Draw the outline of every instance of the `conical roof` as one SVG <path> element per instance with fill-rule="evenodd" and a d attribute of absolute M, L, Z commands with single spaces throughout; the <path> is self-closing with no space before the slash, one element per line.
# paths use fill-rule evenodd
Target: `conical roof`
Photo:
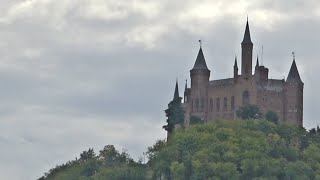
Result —
<path fill-rule="evenodd" d="M 234 67 L 238 68 L 237 61 L 237 57 L 235 57 Z"/>
<path fill-rule="evenodd" d="M 187 90 L 187 80 L 186 78 L 185 90 L 186 92 Z"/>
<path fill-rule="evenodd" d="M 203 69 L 208 70 L 205 59 L 203 53 L 201 46 L 197 56 L 196 61 L 192 70 L 199 69 Z"/>
<path fill-rule="evenodd" d="M 248 20 L 247 18 L 247 20 L 246 27 L 243 40 L 242 43 L 243 44 L 252 44 L 250 33 L 249 25 Z"/>
<path fill-rule="evenodd" d="M 179 96 L 178 81 L 177 80 L 176 82 L 174 94 L 174 98 L 172 99 L 177 99 L 181 96 Z"/>
<path fill-rule="evenodd" d="M 259 60 L 257 55 L 256 67 L 259 67 Z"/>
<path fill-rule="evenodd" d="M 288 75 L 286 82 L 293 82 L 298 83 L 302 82 L 300 77 L 296 64 L 294 59 Z"/>

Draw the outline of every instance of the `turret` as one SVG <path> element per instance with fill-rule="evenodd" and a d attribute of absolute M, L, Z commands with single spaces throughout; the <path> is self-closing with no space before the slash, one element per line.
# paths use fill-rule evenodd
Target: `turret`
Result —
<path fill-rule="evenodd" d="M 260 73 L 261 75 L 259 62 L 258 55 L 257 58 L 255 69 L 255 75 L 254 73 L 256 81 L 259 81 L 260 79 Z"/>
<path fill-rule="evenodd" d="M 241 44 L 242 50 L 242 58 L 241 75 L 246 79 L 248 79 L 252 74 L 252 57 L 253 43 L 251 42 L 251 38 L 250 33 L 248 19 L 247 20 L 244 36 L 243 40 Z"/>
<path fill-rule="evenodd" d="M 238 68 L 237 61 L 237 57 L 235 57 L 235 60 L 233 68 L 234 70 L 234 79 L 237 79 L 238 77 Z"/>
<path fill-rule="evenodd" d="M 167 132 L 167 140 L 169 141 L 171 135 L 176 127 L 180 125 L 181 126 L 184 122 L 184 113 L 181 103 L 182 98 L 179 96 L 178 81 L 176 81 L 176 82 L 173 99 L 168 105 L 168 109 L 165 110 L 167 121 L 166 119 L 167 124 L 163 126 L 163 130 L 164 128 Z"/>
<path fill-rule="evenodd" d="M 289 123 L 296 125 L 302 126 L 303 118 L 303 90 L 304 84 L 301 80 L 296 64 L 295 60 L 295 56 L 293 52 L 293 61 L 287 78 L 285 84 L 285 99 L 286 97 L 285 106 L 285 120 Z"/>
<path fill-rule="evenodd" d="M 204 87 L 203 85 L 207 85 L 209 81 L 210 75 L 210 71 L 207 67 L 205 59 L 203 54 L 202 47 L 200 47 L 196 60 L 196 61 L 192 70 L 190 70 L 191 84 L 191 88 L 195 88 Z"/>
<path fill-rule="evenodd" d="M 197 116 L 203 120 L 205 121 L 207 120 L 207 116 L 206 112 L 207 112 L 208 90 L 209 85 L 210 71 L 207 67 L 206 63 L 201 46 L 195 62 L 194 66 L 191 71 L 190 69 L 191 84 L 191 88 L 189 102 L 191 106 L 191 115 Z"/>
<path fill-rule="evenodd" d="M 184 93 L 184 103 L 187 103 L 188 101 L 188 93 L 187 80 L 186 81 Z"/>
<path fill-rule="evenodd" d="M 178 82 L 177 80 L 176 82 L 174 94 L 173 100 L 181 99 L 180 98 L 179 93 Z"/>
<path fill-rule="evenodd" d="M 257 81 L 267 81 L 268 79 L 268 75 L 269 69 L 263 66 L 260 66 L 258 57 L 257 55 L 257 59 L 255 69 L 255 74 L 254 74 L 256 82 Z"/>

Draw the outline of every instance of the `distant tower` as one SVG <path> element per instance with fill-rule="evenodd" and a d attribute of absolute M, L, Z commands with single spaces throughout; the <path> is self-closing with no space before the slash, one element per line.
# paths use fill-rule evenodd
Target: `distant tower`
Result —
<path fill-rule="evenodd" d="M 210 70 L 207 67 L 205 59 L 203 53 L 202 48 L 200 43 L 200 48 L 197 56 L 196 61 L 192 70 L 190 70 L 191 84 L 191 92 L 190 97 L 192 98 L 188 100 L 191 106 L 191 111 L 192 115 L 195 115 L 206 121 L 207 119 L 206 114 L 207 110 L 208 90 L 210 74 Z"/>
<path fill-rule="evenodd" d="M 234 70 L 234 79 L 238 78 L 238 67 L 237 62 L 237 58 L 235 55 L 235 60 L 233 68 Z"/>
<path fill-rule="evenodd" d="M 297 124 L 301 126 L 303 125 L 303 90 L 304 84 L 301 80 L 296 64 L 295 59 L 295 55 L 293 52 L 293 60 L 287 79 L 285 83 L 285 110 L 284 114 L 286 119 L 288 123 L 295 124 Z"/>
<path fill-rule="evenodd" d="M 248 19 L 247 20 L 244 36 L 243 40 L 241 44 L 242 50 L 242 59 L 241 70 L 241 74 L 244 78 L 248 79 L 252 74 L 252 57 L 253 43 L 251 42 L 251 38 L 250 33 Z"/>
<path fill-rule="evenodd" d="M 173 99 L 168 105 L 168 109 L 165 110 L 166 115 L 167 119 L 167 124 L 163 126 L 163 130 L 164 128 L 167 132 L 167 140 L 169 140 L 171 135 L 173 132 L 176 126 L 184 122 L 184 115 L 183 117 L 184 111 L 182 110 L 181 103 L 182 98 L 179 96 L 178 81 L 176 81 L 175 89 Z"/>
<path fill-rule="evenodd" d="M 184 103 L 187 103 L 188 101 L 188 92 L 187 83 L 187 79 L 186 81 L 184 95 Z"/>
<path fill-rule="evenodd" d="M 174 94 L 173 100 L 175 100 L 180 99 L 179 92 L 178 83 L 177 79 L 176 82 Z M 180 101 L 181 103 L 181 100 Z"/>
<path fill-rule="evenodd" d="M 255 78 L 258 82 L 260 79 L 260 68 L 258 55 L 257 54 L 257 59 L 255 69 Z"/>

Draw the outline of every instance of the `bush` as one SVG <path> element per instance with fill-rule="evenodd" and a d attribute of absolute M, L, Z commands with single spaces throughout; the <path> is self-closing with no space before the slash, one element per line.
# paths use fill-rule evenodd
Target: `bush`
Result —
<path fill-rule="evenodd" d="M 267 118 L 265 119 L 276 124 L 278 123 L 279 119 L 278 115 L 274 112 L 272 111 L 268 111 L 265 116 Z"/>
<path fill-rule="evenodd" d="M 254 105 L 245 105 L 247 106 L 243 106 L 239 108 L 236 112 L 237 117 L 241 118 L 242 119 L 256 119 L 261 118 L 262 114 L 260 111 L 258 106 Z"/>

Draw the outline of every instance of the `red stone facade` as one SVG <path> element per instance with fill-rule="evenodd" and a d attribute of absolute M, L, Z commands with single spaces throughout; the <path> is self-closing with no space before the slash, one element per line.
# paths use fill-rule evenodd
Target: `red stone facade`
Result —
<path fill-rule="evenodd" d="M 276 112 L 281 121 L 300 126 L 303 126 L 303 89 L 304 83 L 302 83 L 294 58 L 287 79 L 269 79 L 268 74 L 270 69 L 259 65 L 258 58 L 253 73 L 252 62 L 252 56 L 253 44 L 251 41 L 249 26 L 247 21 L 244 37 L 242 44 L 241 75 L 238 74 L 237 58 L 235 61 L 234 67 L 234 75 L 232 78 L 215 80 L 210 80 L 210 71 L 207 67 L 205 59 L 201 47 L 194 66 L 190 72 L 191 82 L 191 86 L 189 89 L 186 85 L 184 96 L 185 120 L 187 125 L 191 116 L 195 116 L 199 117 L 206 122 L 218 119 L 229 119 L 231 120 L 236 119 L 235 111 L 240 107 L 247 104 L 253 104 L 258 106 L 263 113 L 270 111 Z"/>

